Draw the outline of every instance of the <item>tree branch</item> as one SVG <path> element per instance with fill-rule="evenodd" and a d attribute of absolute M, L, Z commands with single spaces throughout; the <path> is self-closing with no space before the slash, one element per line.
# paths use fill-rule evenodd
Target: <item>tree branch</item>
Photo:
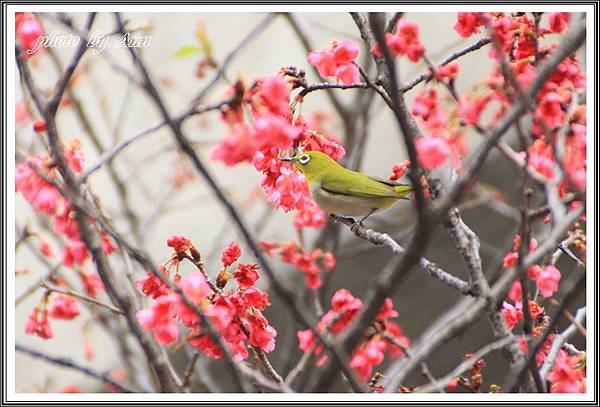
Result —
<path fill-rule="evenodd" d="M 136 391 L 130 389 L 118 382 L 108 375 L 80 365 L 70 360 L 63 358 L 51 356 L 17 343 L 15 346 L 15 350 L 26 354 L 34 358 L 43 360 L 52 364 L 65 368 L 74 370 L 111 385 L 115 387 L 124 393 L 136 393 Z"/>
<path fill-rule="evenodd" d="M 450 372 L 446 375 L 432 383 L 423 386 L 418 389 L 416 393 L 429 393 L 438 392 L 444 389 L 450 381 L 459 376 L 469 369 L 480 359 L 493 351 L 502 349 L 508 346 L 512 343 L 512 338 L 508 337 L 504 337 L 493 342 L 487 344 L 467 358 L 466 358 Z"/>
<path fill-rule="evenodd" d="M 420 267 L 433 277 L 467 295 L 471 295 L 471 290 L 468 283 L 443 270 L 436 264 L 431 262 L 422 256 L 419 260 Z M 389 247 L 395 255 L 400 255 L 404 254 L 406 250 L 387 234 L 378 232 L 367 228 L 363 225 L 359 225 L 353 229 L 353 233 L 358 237 L 368 241 L 377 246 L 384 245 Z M 352 227 L 356 223 L 352 219 L 332 214 L 331 213 L 330 218 L 339 223 Z"/>
<path fill-rule="evenodd" d="M 76 298 L 107 309 L 112 312 L 119 315 L 124 315 L 124 312 L 120 309 L 110 304 L 101 301 L 91 297 L 78 293 L 68 289 L 64 289 L 57 286 L 51 284 L 46 281 L 41 281 L 40 286 L 46 289 L 51 292 L 62 294 Z"/>

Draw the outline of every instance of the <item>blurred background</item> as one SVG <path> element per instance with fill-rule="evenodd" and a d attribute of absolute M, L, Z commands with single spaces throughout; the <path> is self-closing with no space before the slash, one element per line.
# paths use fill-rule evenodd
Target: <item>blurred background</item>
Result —
<path fill-rule="evenodd" d="M 208 270 L 214 276 L 219 267 L 220 252 L 231 240 L 243 243 L 217 199 L 176 150 L 169 131 L 164 127 L 125 148 L 109 168 L 104 166 L 90 177 L 90 186 L 116 224 L 135 244 L 144 247 L 157 263 L 165 261 L 170 253 L 164 241 L 172 234 L 188 235 L 203 254 Z M 219 64 L 235 46 L 260 23 L 266 25 L 227 66 L 226 75 L 231 81 L 239 77 L 250 83 L 254 78 L 276 74 L 284 65 L 306 69 L 308 82 L 322 82 L 307 65 L 306 49 L 286 17 L 280 15 L 266 23 L 264 13 L 125 13 L 122 18 L 152 37 L 149 46 L 140 51 L 173 115 L 184 110 L 196 94 L 208 84 L 216 72 L 209 67 L 198 69 L 203 55 L 181 52 L 186 46 L 196 45 L 199 26 L 211 43 L 214 60 Z M 149 98 L 111 67 L 111 61 L 134 72 L 127 50 L 118 47 L 115 36 L 102 54 L 86 53 L 73 83 L 70 106 L 59 109 L 58 129 L 64 142 L 77 137 L 82 140 L 87 166 L 93 165 L 107 148 L 160 122 L 160 115 Z M 223 138 L 227 130 L 215 113 L 189 119 L 185 127 L 198 151 L 218 181 L 238 207 L 260 241 L 286 241 L 298 239 L 291 216 L 268 205 L 259 186 L 262 176 L 250 165 L 227 167 L 208 158 L 209 149 Z M 479 235 L 484 266 L 489 278 L 501 271 L 501 259 L 510 249 L 520 221 L 516 198 L 519 173 L 495 152 L 485 166 L 479 191 L 466 199 L 462 214 L 466 223 Z M 75 321 L 53 321 L 55 337 L 47 341 L 24 334 L 26 319 L 43 294 L 39 289 L 17 305 L 16 342 L 117 374 L 122 366 L 119 342 L 124 338 L 111 336 L 85 310 Z M 422 269 L 414 269 L 400 286 L 393 298 L 404 333 L 413 341 L 460 298 L 459 294 L 427 275 Z M 336 253 L 339 263 L 322 293 L 326 311 L 333 292 L 344 287 L 360 298 L 379 271 L 391 261 L 391 252 L 354 237 L 347 228 L 342 228 Z M 375 96 L 370 112 L 360 171 L 387 178 L 393 165 L 407 158 L 400 135 L 390 110 Z M 86 391 L 107 391 L 104 385 L 77 374 L 16 353 L 16 373 L 17 392 L 59 391 L 71 383 Z M 456 21 L 455 13 L 405 13 L 404 18 L 420 25 L 420 36 L 429 57 L 436 62 L 478 40 L 480 36 L 462 40 L 452 27 Z M 333 39 L 353 39 L 362 44 L 359 34 L 349 13 L 311 13 L 294 15 L 316 50 L 328 47 Z M 473 352 L 492 339 L 491 329 L 484 318 L 462 334 L 444 345 L 426 361 L 435 377 L 450 372 L 466 352 Z M 278 333 L 277 346 L 270 359 L 284 373 L 301 357 L 295 333 L 299 328 L 275 295 L 271 295 L 272 304 L 265 314 Z M 376 230 L 389 233 L 402 245 L 407 245 L 413 220 L 412 204 L 408 201 L 372 218 L 367 223 Z M 51 91 L 60 70 L 69 62 L 73 48 L 53 48 L 30 60 L 34 77 L 41 89 Z M 37 281 L 57 259 L 45 263 L 36 252 L 36 243 L 21 246 L 16 257 L 18 274 L 16 290 L 17 297 Z M 441 227 L 425 256 L 456 276 L 467 280 L 466 269 L 447 232 Z M 492 66 L 486 47 L 458 59 L 461 70 L 455 85 L 461 95 L 488 75 Z M 305 98 L 302 114 L 325 113 L 324 128 L 344 140 L 345 129 L 324 92 L 314 92 Z M 33 131 L 30 119 L 17 124 L 16 145 L 24 151 L 41 153 L 40 135 Z M 44 222 L 18 194 L 17 199 L 17 237 L 25 224 L 39 231 Z M 486 358 L 485 387 L 502 382 L 507 366 L 498 351 Z M 297 287 L 299 298 L 311 299 L 305 292 L 302 273 L 274 259 L 276 271 L 288 286 Z M 414 64 L 403 58 L 397 59 L 400 82 L 405 83 L 427 70 L 423 62 Z M 70 33 L 69 29 L 57 20 L 57 14 L 38 14 L 47 32 Z M 115 29 L 114 15 L 100 12 L 92 29 L 107 34 Z M 224 375 L 223 362 L 202 357 L 201 367 L 217 375 Z M 562 259 L 558 265 L 566 282 L 577 272 L 569 260 Z M 205 100 L 209 103 L 220 100 L 227 83 L 221 80 Z M 182 370 L 187 365 L 185 350 L 172 350 L 175 366 Z M 323 231 L 307 230 L 304 237 L 308 249 L 322 236 Z M 338 96 L 351 105 L 360 90 L 337 90 Z M 87 15 L 70 13 L 74 25 L 82 28 Z M 225 379 L 209 385 L 224 392 L 231 388 Z M 466 137 L 471 147 L 480 142 L 480 136 L 466 132 Z M 408 384 L 422 384 L 423 378 L 415 371 Z M 406 94 L 409 105 L 422 84 Z M 22 87 L 17 85 L 17 101 L 24 101 Z M 242 262 L 253 262 L 252 256 L 244 250 Z M 358 62 L 363 64 L 367 52 L 363 47 Z M 126 266 L 112 258 L 116 271 Z M 135 277 L 143 277 L 145 272 L 135 266 Z M 88 121 L 82 124 L 78 103 Z M 506 140 L 516 146 L 513 133 Z M 258 284 L 268 290 L 265 277 Z M 585 55 L 580 55 L 581 65 L 585 66 Z M 578 338 L 573 344 L 584 347 Z M 58 252 L 59 243 L 51 241 Z"/>

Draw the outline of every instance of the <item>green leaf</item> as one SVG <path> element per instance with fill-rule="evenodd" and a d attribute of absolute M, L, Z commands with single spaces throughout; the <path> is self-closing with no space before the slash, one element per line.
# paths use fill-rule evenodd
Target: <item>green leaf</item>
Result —
<path fill-rule="evenodd" d="M 197 46 L 193 45 L 182 45 L 177 52 L 173 55 L 178 58 L 183 58 L 200 53 L 201 49 Z"/>

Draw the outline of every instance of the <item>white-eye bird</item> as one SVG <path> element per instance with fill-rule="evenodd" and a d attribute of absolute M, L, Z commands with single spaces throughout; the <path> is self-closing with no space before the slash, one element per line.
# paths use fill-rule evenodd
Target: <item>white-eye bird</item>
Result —
<path fill-rule="evenodd" d="M 292 162 L 296 168 L 305 175 L 314 201 L 327 213 L 352 217 L 361 217 L 358 222 L 360 224 L 372 214 L 392 206 L 401 199 L 408 199 L 407 195 L 412 191 L 412 186 L 375 177 L 345 168 L 327 155 L 318 151 L 310 151 L 297 154 L 293 157 L 285 157 L 280 160 Z"/>

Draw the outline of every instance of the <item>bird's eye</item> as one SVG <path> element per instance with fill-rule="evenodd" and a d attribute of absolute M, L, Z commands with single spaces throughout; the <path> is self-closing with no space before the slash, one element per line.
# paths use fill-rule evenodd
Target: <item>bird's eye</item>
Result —
<path fill-rule="evenodd" d="M 306 154 L 304 154 L 299 158 L 299 162 L 303 165 L 304 165 L 310 161 L 310 156 Z"/>

